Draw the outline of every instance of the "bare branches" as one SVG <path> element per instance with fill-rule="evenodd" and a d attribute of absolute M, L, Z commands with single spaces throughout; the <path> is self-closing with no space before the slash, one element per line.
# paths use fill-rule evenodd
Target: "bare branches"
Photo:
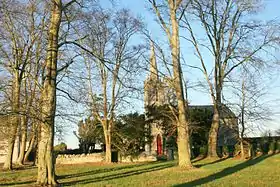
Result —
<path fill-rule="evenodd" d="M 75 3 L 82 7 L 82 5 L 79 1 L 75 0 L 72 0 L 70 1 L 64 5 L 63 4 L 62 11 L 64 11 L 65 10 L 73 4 Z"/>
<path fill-rule="evenodd" d="M 220 108 L 222 105 L 222 93 L 224 89 L 224 83 L 229 84 L 225 79 L 229 79 L 231 74 L 242 65 L 246 63 L 255 66 L 265 63 L 270 63 L 262 55 L 265 51 L 265 49 L 272 48 L 276 45 L 275 35 L 276 33 L 271 34 L 266 24 L 263 24 L 252 19 L 252 11 L 256 8 L 257 2 L 253 1 L 246 1 L 242 2 L 232 1 L 215 1 L 217 0 L 206 1 L 192 0 L 190 7 L 191 10 L 184 15 L 182 21 L 182 28 L 186 29 L 189 35 L 189 39 L 185 37 L 193 46 L 200 62 L 200 66 L 209 88 L 215 110 L 212 124 L 213 129 L 220 125 L 214 122 L 219 119 Z M 201 52 L 205 46 L 213 56 L 214 63 L 211 68 L 214 71 L 213 78 L 210 78 L 209 70 L 206 68 L 208 64 L 206 55 Z M 197 35 L 196 33 L 194 25 L 196 23 L 200 23 L 205 34 Z M 214 132 L 211 140 L 209 137 L 209 142 L 216 142 L 216 136 Z M 216 145 L 214 145 L 208 150 L 215 149 Z M 215 131 L 211 130 L 210 134 Z M 214 119 L 215 115 L 218 119 Z"/>
<path fill-rule="evenodd" d="M 228 72 L 225 72 L 223 77 L 225 78 L 226 77 L 236 68 L 240 66 L 242 64 L 246 62 L 250 62 L 250 61 L 255 54 L 259 52 L 262 48 L 268 45 L 271 41 L 266 41 L 266 38 L 265 38 L 262 44 L 259 46 L 246 56 L 241 59 L 243 60 L 241 60 L 237 63 L 235 64 L 226 71 Z"/>
<path fill-rule="evenodd" d="M 84 13 L 88 16 L 85 22 L 84 29 L 81 33 L 87 36 L 83 39 L 78 41 L 64 41 L 63 44 L 75 44 L 81 52 L 84 61 L 86 72 L 83 76 L 88 81 L 84 84 L 85 90 L 85 101 L 92 115 L 98 119 L 103 128 L 106 145 L 106 161 L 111 163 L 111 147 L 112 143 L 111 138 L 112 134 L 112 130 L 115 124 L 116 116 L 118 115 L 117 110 L 120 106 L 122 104 L 126 102 L 125 98 L 129 97 L 129 91 L 133 91 L 129 87 L 130 82 L 134 81 L 132 76 L 135 76 L 136 68 L 139 68 L 138 64 L 143 52 L 143 47 L 139 44 L 133 44 L 129 42 L 139 33 L 143 27 L 143 25 L 141 21 L 133 17 L 129 11 L 125 9 L 117 11 L 112 14 L 101 9 L 91 14 Z"/>
<path fill-rule="evenodd" d="M 186 13 L 182 22 L 183 23 L 182 27 L 187 29 L 190 34 L 190 39 L 186 38 L 194 47 L 204 73 L 208 74 L 206 69 L 203 55 L 200 51 L 201 46 L 206 47 L 211 53 L 215 59 L 215 63 L 213 67 L 214 71 L 215 71 L 214 76 L 215 85 L 221 87 L 223 86 L 224 79 L 226 79 L 229 74 L 243 63 L 253 63 L 253 61 L 260 59 L 258 55 L 267 48 L 273 47 L 271 46 L 275 44 L 275 37 L 271 36 L 268 30 L 265 29 L 268 25 L 247 21 L 243 21 L 245 15 L 250 15 L 250 11 L 256 8 L 256 6 L 250 6 L 250 2 L 239 3 L 232 1 L 219 2 L 219 4 L 215 1 L 207 2 L 194 0 L 191 4 L 192 11 L 188 14 Z M 199 37 L 195 35 L 193 29 L 189 20 L 197 17 L 202 25 L 203 25 L 206 36 L 211 47 L 208 46 L 206 42 L 200 44 L 198 43 Z M 258 39 L 254 38 L 258 37 Z"/>
<path fill-rule="evenodd" d="M 57 87 L 56 89 L 61 92 L 67 95 L 69 99 L 70 99 L 75 102 L 78 103 L 78 101 L 74 98 L 66 91 Z"/>
<path fill-rule="evenodd" d="M 149 0 L 149 1 L 154 9 L 157 16 L 160 22 L 160 23 L 167 35 L 169 40 L 171 41 L 171 32 L 166 23 L 162 17 L 158 7 L 158 5 L 157 5 L 155 0 Z"/>

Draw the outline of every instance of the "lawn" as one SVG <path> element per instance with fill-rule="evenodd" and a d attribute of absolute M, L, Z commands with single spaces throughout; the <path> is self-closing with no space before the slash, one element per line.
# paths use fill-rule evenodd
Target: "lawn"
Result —
<path fill-rule="evenodd" d="M 280 154 L 275 155 L 266 155 L 251 160 L 243 161 L 233 158 L 218 160 L 212 160 L 206 159 L 198 160 L 194 160 L 193 163 L 196 168 L 191 170 L 187 170 L 176 167 L 176 162 L 160 162 L 133 164 L 117 164 L 105 165 L 101 163 L 97 164 L 61 165 L 57 165 L 57 173 L 59 177 L 59 182 L 64 186 L 127 186 L 131 187 L 142 186 L 173 186 L 177 187 L 184 186 L 233 186 L 273 186 L 277 187 L 280 186 Z M 11 171 L 0 171 L 0 186 L 35 186 L 36 174 L 36 168 L 32 167 L 26 167 L 28 168 Z"/>

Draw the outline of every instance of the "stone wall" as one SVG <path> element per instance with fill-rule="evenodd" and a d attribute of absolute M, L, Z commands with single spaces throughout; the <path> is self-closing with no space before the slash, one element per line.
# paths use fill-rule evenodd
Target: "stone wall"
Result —
<path fill-rule="evenodd" d="M 156 157 L 151 155 L 147 156 L 145 155 L 140 155 L 142 156 L 134 157 L 129 156 L 125 157 L 122 157 L 118 160 L 123 163 L 138 162 L 150 162 L 157 161 L 157 158 Z"/>
<path fill-rule="evenodd" d="M 59 164 L 71 164 L 88 163 L 103 162 L 105 159 L 105 153 L 94 153 L 85 155 L 87 154 L 71 155 L 58 155 L 56 159 L 56 163 Z M 133 157 L 129 156 L 125 157 L 120 157 L 119 155 L 118 161 L 123 163 L 138 162 L 147 162 L 156 161 L 156 157 L 154 156 L 141 155 L 138 157 Z"/>
<path fill-rule="evenodd" d="M 56 163 L 59 164 L 74 164 L 90 162 L 101 162 L 105 160 L 104 153 L 95 153 L 91 154 L 86 154 L 70 155 L 64 154 L 66 155 L 58 155 L 56 159 Z"/>

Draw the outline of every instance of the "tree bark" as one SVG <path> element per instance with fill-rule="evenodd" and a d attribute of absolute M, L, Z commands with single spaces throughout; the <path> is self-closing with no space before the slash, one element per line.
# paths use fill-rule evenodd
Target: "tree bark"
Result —
<path fill-rule="evenodd" d="M 246 96 L 245 91 L 245 81 L 243 78 L 242 83 L 242 90 L 241 107 L 241 129 L 240 138 L 241 154 L 241 158 L 244 159 L 245 159 L 245 153 L 244 144 L 243 140 L 245 131 L 245 100 Z"/>
<path fill-rule="evenodd" d="M 170 15 L 172 27 L 171 46 L 170 44 L 172 51 L 171 50 L 172 58 L 173 70 L 174 82 L 174 86 L 178 103 L 178 111 L 179 113 L 177 125 L 177 131 L 178 135 L 177 140 L 178 148 L 179 166 L 181 167 L 185 167 L 189 168 L 192 167 L 189 149 L 190 149 L 189 140 L 189 126 L 186 115 L 187 115 L 186 107 L 186 103 L 184 99 L 183 87 L 182 80 L 180 60 L 180 54 L 179 31 L 179 25 L 176 16 L 176 10 L 177 8 L 174 2 L 169 1 L 170 11 Z"/>
<path fill-rule="evenodd" d="M 20 87 L 19 74 L 20 73 L 16 72 L 13 79 L 15 80 L 13 80 L 12 103 L 12 112 L 13 112 L 11 121 L 11 125 L 8 130 L 10 131 L 8 139 L 8 148 L 5 162 L 4 163 L 3 169 L 10 170 L 12 170 L 12 163 L 15 140 L 17 135 L 17 130 L 19 122 L 19 112 L 20 94 Z"/>
<path fill-rule="evenodd" d="M 36 85 L 34 84 L 33 90 L 31 86 L 30 86 L 29 90 L 30 88 L 31 93 L 28 92 L 27 79 L 24 80 L 25 96 L 25 104 L 21 104 L 24 106 L 23 108 L 25 112 L 24 116 L 22 116 L 21 127 L 21 142 L 19 158 L 18 158 L 17 162 L 19 165 L 23 165 L 26 160 L 27 162 L 27 159 L 33 148 L 33 147 L 35 140 L 37 126 L 35 122 L 34 124 L 34 118 L 33 121 L 32 130 L 33 132 L 29 142 L 28 148 L 26 153 L 25 153 L 27 141 L 27 134 L 28 124 L 30 120 L 31 109 L 35 98 L 36 92 Z M 36 71 L 35 80 L 39 79 L 38 78 L 38 71 Z"/>
<path fill-rule="evenodd" d="M 218 131 L 219 129 L 219 118 L 220 120 L 218 109 L 215 109 L 215 106 L 214 108 L 214 112 L 211 127 L 209 132 L 208 145 L 208 149 L 207 156 L 211 158 L 216 158 L 218 157 L 217 150 Z"/>
<path fill-rule="evenodd" d="M 56 88 L 57 66 L 58 44 L 58 35 L 61 22 L 62 10 L 62 4 L 61 0 L 53 0 L 51 13 L 50 24 L 48 34 L 48 41 L 46 63 L 46 75 L 41 96 L 42 105 L 42 121 L 40 125 L 40 136 L 38 150 L 38 170 L 37 183 L 40 185 L 57 185 L 55 173 L 55 166 L 53 150 L 54 136 L 54 125 L 56 106 Z"/>
<path fill-rule="evenodd" d="M 33 149 L 35 142 L 35 138 L 36 140 L 35 135 L 36 134 L 33 134 L 29 142 L 29 144 L 26 152 L 24 156 L 24 162 L 30 161 L 28 159 L 28 158 Z"/>
<path fill-rule="evenodd" d="M 242 127 L 240 137 L 240 142 L 241 154 L 241 158 L 244 159 L 245 159 L 245 153 L 244 142 L 244 138 L 243 140 L 244 136 L 244 129 L 245 131 L 244 124 L 244 120 L 242 120 L 241 124 L 242 122 Z M 244 115 L 242 115 L 242 119 L 244 119 Z"/>
<path fill-rule="evenodd" d="M 111 135 L 110 130 L 105 130 L 104 133 L 105 136 L 106 150 L 105 162 L 107 163 L 111 163 L 112 161 L 111 157 L 112 153 L 111 146 Z"/>
<path fill-rule="evenodd" d="M 244 145 L 242 137 L 240 141 L 241 154 L 241 158 L 244 159 L 245 159 L 245 154 Z"/>
<path fill-rule="evenodd" d="M 209 132 L 208 143 L 208 148 L 207 157 L 212 158 L 218 158 L 217 150 L 218 142 L 218 135 L 220 123 L 220 114 L 222 105 L 221 98 L 222 87 L 221 82 L 220 76 L 217 75 L 218 70 L 216 68 L 215 71 L 215 83 L 216 97 L 211 99 L 213 99 L 213 117 L 211 127 Z"/>
<path fill-rule="evenodd" d="M 38 145 L 39 133 L 40 133 L 37 122 L 38 121 L 34 122 L 33 123 L 32 128 L 33 132 L 32 136 L 29 142 L 29 145 L 27 151 L 25 155 L 24 162 L 30 161 L 28 159 L 28 158 L 31 152 L 34 151 L 35 151 L 34 158 L 34 166 L 36 162 L 36 160 L 38 149 L 37 150 Z"/>
<path fill-rule="evenodd" d="M 21 131 L 20 148 L 20 152 L 17 162 L 17 164 L 22 165 L 24 164 L 24 159 L 26 146 L 27 134 L 27 127 L 28 119 L 26 115 L 25 115 L 21 117 Z"/>

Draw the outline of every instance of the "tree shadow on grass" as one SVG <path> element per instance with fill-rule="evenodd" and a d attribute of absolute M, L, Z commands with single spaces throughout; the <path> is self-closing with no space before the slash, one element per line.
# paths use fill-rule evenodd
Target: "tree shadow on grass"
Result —
<path fill-rule="evenodd" d="M 140 164 L 131 164 L 123 166 L 116 167 L 112 167 L 104 168 L 100 169 L 100 168 L 98 169 L 94 167 L 93 166 L 93 170 L 88 171 L 84 172 L 70 174 L 62 175 L 57 176 L 58 179 L 64 179 L 68 178 L 81 177 L 89 175 L 93 175 L 98 174 L 110 172 L 117 171 L 125 169 L 127 169 L 139 167 L 146 165 L 147 165 L 147 163 L 144 163 Z"/>
<path fill-rule="evenodd" d="M 79 173 L 70 174 L 57 176 L 58 180 L 61 179 L 69 179 L 77 177 L 92 176 L 98 174 L 114 172 L 117 172 L 126 169 L 130 169 L 134 168 L 132 171 L 109 175 L 107 175 L 103 177 L 92 178 L 83 180 L 69 182 L 61 185 L 73 185 L 79 183 L 84 184 L 88 183 L 102 181 L 104 178 L 104 180 L 108 180 L 116 178 L 126 177 L 127 176 L 140 174 L 144 172 L 147 172 L 165 168 L 161 165 L 156 165 L 161 163 L 159 162 L 154 162 L 152 163 L 131 164 L 129 164 L 124 166 L 116 167 L 112 167 L 114 166 L 107 168 L 98 169 L 93 167 L 93 170 L 88 171 Z M 34 180 L 32 181 L 22 181 L 14 182 L 2 183 L 2 185 L 0 180 L 0 186 L 12 186 L 17 185 L 32 186 L 36 186 L 35 182 L 37 182 Z M 145 165 L 148 166 L 155 165 L 155 167 L 146 168 L 139 170 L 138 168 Z M 123 175 L 125 176 L 120 176 Z"/>
<path fill-rule="evenodd" d="M 204 155 L 202 156 L 198 157 L 200 158 L 196 158 L 192 160 L 192 163 L 195 163 L 205 159 L 207 156 L 206 155 Z"/>
<path fill-rule="evenodd" d="M 200 164 L 195 165 L 195 167 L 200 168 L 200 167 L 212 164 L 215 164 L 223 161 L 229 158 L 230 157 L 224 157 L 226 158 L 221 158 L 213 161 L 211 162 Z"/>
<path fill-rule="evenodd" d="M 252 166 L 259 163 L 264 160 L 273 155 L 265 155 L 254 159 L 249 160 L 239 164 L 232 167 L 226 168 L 219 172 L 205 177 L 203 178 L 196 179 L 196 180 L 181 184 L 175 185 L 173 186 L 176 187 L 189 187 L 201 185 L 205 184 L 210 182 L 227 176 L 244 169 L 248 167 Z"/>
<path fill-rule="evenodd" d="M 4 183 L 0 183 L 0 186 L 10 186 L 21 185 L 32 186 L 32 184 L 33 184 L 37 181 L 33 180 L 35 181 L 26 181 L 18 182 Z"/>
<path fill-rule="evenodd" d="M 122 178 L 131 176 L 136 175 L 138 175 L 149 172 L 160 170 L 171 167 L 175 166 L 175 163 L 165 163 L 167 164 L 160 165 L 156 165 L 152 167 L 149 167 L 141 169 L 135 169 L 130 171 L 126 171 L 109 175 L 94 177 L 96 178 L 92 178 L 77 180 L 69 182 L 63 183 L 63 186 L 69 186 L 77 184 L 85 184 L 94 183 L 98 182 L 105 181 Z M 117 168 L 116 171 L 118 171 Z"/>
<path fill-rule="evenodd" d="M 6 181 L 10 179 L 1 179 L 0 182 L 0 186 L 8 186 L 23 185 L 30 186 L 33 182 L 34 184 L 35 180 L 21 181 Z M 0 169 L 0 173 L 3 174 L 4 177 L 5 173 L 6 172 L 13 175 L 18 175 L 18 172 L 16 171 L 30 170 L 35 168 L 34 166 L 30 165 L 24 165 L 20 166 L 16 165 L 13 169 L 14 170 L 3 170 L 1 171 Z M 11 179 L 13 178 L 12 176 Z"/>
<path fill-rule="evenodd" d="M 8 172 L 22 170 L 28 170 L 36 168 L 35 166 L 29 164 L 21 165 L 15 165 L 14 163 L 13 168 L 12 170 L 3 169 L 3 165 L 2 167 L 0 163 L 0 172 Z"/>

